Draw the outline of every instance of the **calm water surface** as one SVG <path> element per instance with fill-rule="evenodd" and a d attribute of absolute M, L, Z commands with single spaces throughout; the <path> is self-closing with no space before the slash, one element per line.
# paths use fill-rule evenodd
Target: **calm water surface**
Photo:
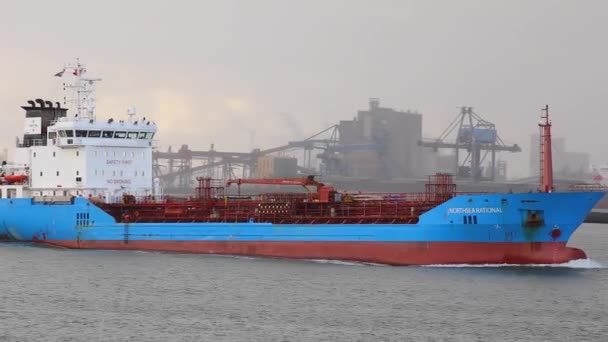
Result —
<path fill-rule="evenodd" d="M 28 245 L 0 244 L 0 341 L 409 341 L 608 341 L 608 259 L 608 225 L 585 224 L 575 235 L 570 244 L 587 250 L 592 260 L 575 262 L 559 267 L 395 267 L 321 261 L 299 261 L 137 252 L 81 251 L 35 247 Z"/>

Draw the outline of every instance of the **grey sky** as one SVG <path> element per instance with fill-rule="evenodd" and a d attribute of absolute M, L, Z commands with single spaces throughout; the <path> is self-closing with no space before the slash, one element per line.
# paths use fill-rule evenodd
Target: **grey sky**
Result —
<path fill-rule="evenodd" d="M 367 106 L 367 97 L 380 97 L 386 106 L 423 112 L 425 136 L 437 136 L 456 114 L 458 105 L 471 105 L 485 118 L 496 123 L 504 140 L 528 147 L 531 134 L 535 132 L 539 109 L 547 102 L 552 108 L 556 135 L 567 136 L 569 150 L 589 151 L 596 162 L 607 161 L 603 140 L 608 121 L 603 111 L 607 108 L 608 50 L 606 43 L 608 1 L 294 1 L 140 1 L 84 1 L 56 0 L 4 2 L 0 16 L 0 73 L 0 110 L 3 120 L 0 130 L 0 146 L 10 146 L 23 127 L 21 106 L 30 98 L 56 96 L 59 80 L 51 77 L 65 62 L 77 56 L 105 80 L 99 86 L 98 116 L 122 116 L 130 104 L 160 124 L 159 146 L 186 144 L 206 150 L 212 141 L 219 150 L 250 150 L 252 138 L 257 147 L 268 147 L 288 141 L 294 133 L 312 134 L 342 119 L 349 119 Z M 528 156 L 525 152 L 509 159 L 511 176 L 526 173 Z"/>

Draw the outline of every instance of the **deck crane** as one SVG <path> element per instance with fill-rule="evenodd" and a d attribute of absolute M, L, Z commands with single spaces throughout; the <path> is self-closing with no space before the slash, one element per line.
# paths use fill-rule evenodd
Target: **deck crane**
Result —
<path fill-rule="evenodd" d="M 473 107 L 466 107 L 460 107 L 460 112 L 456 117 L 437 139 L 419 141 L 420 146 L 433 148 L 436 151 L 441 148 L 455 149 L 455 164 L 456 174 L 461 177 L 469 176 L 475 181 L 481 180 L 481 164 L 490 153 L 491 161 L 490 179 L 494 181 L 496 173 L 496 152 L 521 152 L 521 148 L 516 144 L 510 145 L 506 145 L 498 135 L 494 124 L 482 118 L 473 111 Z M 460 150 L 464 150 L 468 153 L 464 160 L 460 163 Z M 456 141 L 449 141 L 448 138 L 456 130 Z M 466 164 L 470 163 L 470 169 Z"/>

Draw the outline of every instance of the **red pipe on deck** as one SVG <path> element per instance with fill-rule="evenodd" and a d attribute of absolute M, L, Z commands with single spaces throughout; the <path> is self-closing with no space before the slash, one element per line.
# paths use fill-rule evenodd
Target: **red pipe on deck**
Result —
<path fill-rule="evenodd" d="M 314 180 L 314 176 L 307 176 L 309 177 L 293 178 L 269 178 L 255 179 L 251 178 L 249 179 L 245 179 L 227 180 L 227 186 L 234 184 L 240 185 L 243 184 L 272 185 L 284 185 L 307 186 L 323 186 L 323 184 Z"/>

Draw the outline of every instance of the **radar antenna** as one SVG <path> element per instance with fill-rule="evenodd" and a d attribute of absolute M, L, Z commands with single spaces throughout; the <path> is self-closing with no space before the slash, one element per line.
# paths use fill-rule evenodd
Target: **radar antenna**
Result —
<path fill-rule="evenodd" d="M 100 81 L 103 79 L 84 76 L 87 72 L 86 66 L 80 62 L 77 57 L 76 62 L 65 64 L 63 70 L 54 76 L 64 77 L 66 73 L 73 76 L 71 82 L 63 82 L 63 90 L 71 93 L 69 97 L 64 97 L 64 104 L 67 105 L 68 103 L 72 105 L 75 113 L 75 117 L 95 120 L 95 99 L 94 95 L 96 82 Z"/>

